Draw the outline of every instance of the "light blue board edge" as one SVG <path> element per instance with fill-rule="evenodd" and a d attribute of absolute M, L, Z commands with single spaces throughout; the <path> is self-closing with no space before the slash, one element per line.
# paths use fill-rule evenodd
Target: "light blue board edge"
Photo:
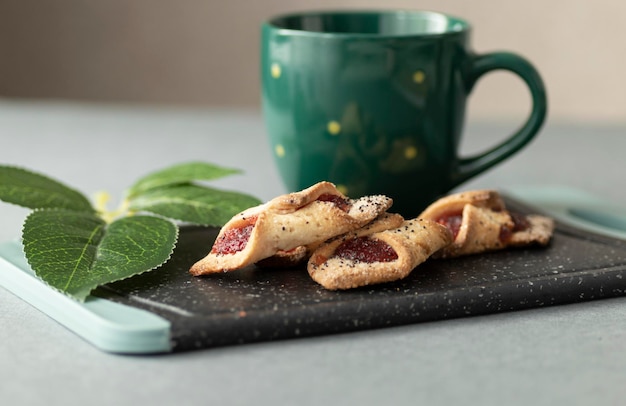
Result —
<path fill-rule="evenodd" d="M 171 327 L 168 321 L 150 312 L 91 296 L 83 304 L 51 288 L 36 277 L 25 259 L 20 243 L 16 241 L 0 243 L 0 285 L 52 318 L 98 348 L 106 352 L 129 354 L 143 354 L 171 352 L 170 333 Z"/>
<path fill-rule="evenodd" d="M 626 208 L 610 202 L 602 198 L 581 190 L 564 186 L 554 185 L 556 186 L 538 186 L 516 187 L 503 191 L 508 195 L 537 209 L 537 212 L 543 213 L 563 223 L 588 231 L 620 239 L 626 239 Z"/>

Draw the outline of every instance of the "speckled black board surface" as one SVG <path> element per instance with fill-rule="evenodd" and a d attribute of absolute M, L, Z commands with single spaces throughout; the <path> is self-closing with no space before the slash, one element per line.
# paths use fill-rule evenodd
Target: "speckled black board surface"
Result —
<path fill-rule="evenodd" d="M 512 250 L 450 260 L 430 260 L 418 267 L 404 280 L 388 284 L 340 292 L 327 291 L 310 279 L 304 267 L 289 269 L 263 269 L 252 266 L 233 272 L 205 277 L 193 277 L 188 272 L 189 267 L 208 252 L 219 230 L 213 228 L 182 228 L 177 248 L 171 260 L 158 270 L 109 285 L 97 292 L 98 296 L 153 312 L 170 321 L 173 352 L 226 345 L 355 331 L 414 323 L 570 303 L 623 295 L 626 291 L 626 241 L 591 234 L 558 223 L 555 234 L 550 247 Z M 509 199 L 508 208 L 524 212 L 525 207 Z"/>

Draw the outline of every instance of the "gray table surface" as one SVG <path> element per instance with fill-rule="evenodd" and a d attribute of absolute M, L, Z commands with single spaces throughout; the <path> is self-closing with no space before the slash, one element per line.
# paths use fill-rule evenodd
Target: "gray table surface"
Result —
<path fill-rule="evenodd" d="M 626 402 L 626 297 L 562 306 L 428 323 L 364 332 L 221 348 L 164 356 L 121 356 L 101 352 L 9 292 L 0 287 L 0 403 L 4 405 L 153 404 L 198 404 L 316 405 L 325 404 L 530 405 L 617 405 Z M 58 102 L 32 102 L 0 100 L 0 163 L 17 165 L 46 173 L 90 195 L 107 189 L 116 203 L 128 185 L 143 174 L 177 162 L 203 160 L 243 169 L 246 173 L 216 183 L 221 187 L 246 191 L 266 200 L 284 192 L 267 147 L 263 123 L 258 111 L 247 111 L 92 105 Z M 626 141 L 626 126 L 548 122 L 541 135 L 514 158 L 466 184 L 462 188 L 555 184 L 576 187 L 626 206 L 624 181 Z M 463 152 L 477 151 L 515 129 L 516 123 L 469 123 Z M 26 210 L 0 203 L 0 242 L 18 237 Z"/>

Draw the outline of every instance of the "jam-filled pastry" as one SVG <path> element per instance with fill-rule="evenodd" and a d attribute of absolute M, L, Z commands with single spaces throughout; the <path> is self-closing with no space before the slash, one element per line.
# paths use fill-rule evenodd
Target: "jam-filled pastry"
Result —
<path fill-rule="evenodd" d="M 331 240 L 313 242 L 305 246 L 300 246 L 289 251 L 280 251 L 268 258 L 262 260 L 256 263 L 257 266 L 270 268 L 293 267 L 302 264 L 308 260 L 314 251 L 326 242 Z M 399 214 L 385 212 L 370 223 L 366 224 L 364 227 L 365 230 L 380 230 L 399 227 L 405 219 Z M 337 238 L 343 237 L 343 235 L 332 237 Z"/>
<path fill-rule="evenodd" d="M 399 227 L 391 228 L 386 224 L 373 224 L 369 227 L 348 233 L 320 246 L 309 259 L 307 269 L 311 278 L 328 290 L 342 290 L 403 279 L 416 267 L 428 259 L 431 255 L 452 242 L 451 232 L 445 227 L 435 222 L 422 219 L 402 221 Z"/>
<path fill-rule="evenodd" d="M 544 216 L 533 214 L 528 215 L 511 212 L 506 208 L 503 200 L 497 192 L 492 190 L 476 190 L 451 195 L 437 200 L 422 212 L 419 217 L 435 221 L 449 228 L 453 234 L 454 240 L 451 244 L 437 253 L 437 257 L 445 258 L 462 256 L 504 249 L 509 247 L 530 245 L 535 244 L 544 246 L 548 244 L 553 233 L 554 221 L 550 218 Z"/>
<path fill-rule="evenodd" d="M 264 204 L 247 209 L 236 215 L 222 227 L 208 255 L 194 264 L 189 271 L 194 275 L 200 275 L 234 270 L 270 257 L 280 252 L 286 252 L 319 241 L 324 241 L 330 238 L 361 227 L 385 212 L 392 205 L 392 199 L 381 195 L 369 196 L 356 199 L 351 199 L 340 193 L 332 183 L 320 182 L 304 190 L 277 197 Z"/>

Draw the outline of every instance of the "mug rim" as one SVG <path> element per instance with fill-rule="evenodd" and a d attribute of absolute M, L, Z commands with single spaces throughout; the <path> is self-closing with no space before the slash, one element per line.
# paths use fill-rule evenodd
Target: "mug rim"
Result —
<path fill-rule="evenodd" d="M 306 36 L 321 37 L 354 38 L 396 38 L 427 37 L 431 38 L 465 33 L 469 31 L 472 27 L 468 20 L 443 12 L 428 10 L 394 9 L 323 9 L 319 10 L 298 11 L 275 15 L 266 20 L 263 25 L 284 34 Z M 298 18 L 318 16 L 329 16 L 331 15 L 355 16 L 376 15 L 403 16 L 411 17 L 409 16 L 425 15 L 433 17 L 442 18 L 451 23 L 446 30 L 430 32 L 415 32 L 386 34 L 376 33 L 342 32 L 322 31 L 315 31 L 283 27 L 277 22 L 290 18 Z"/>

